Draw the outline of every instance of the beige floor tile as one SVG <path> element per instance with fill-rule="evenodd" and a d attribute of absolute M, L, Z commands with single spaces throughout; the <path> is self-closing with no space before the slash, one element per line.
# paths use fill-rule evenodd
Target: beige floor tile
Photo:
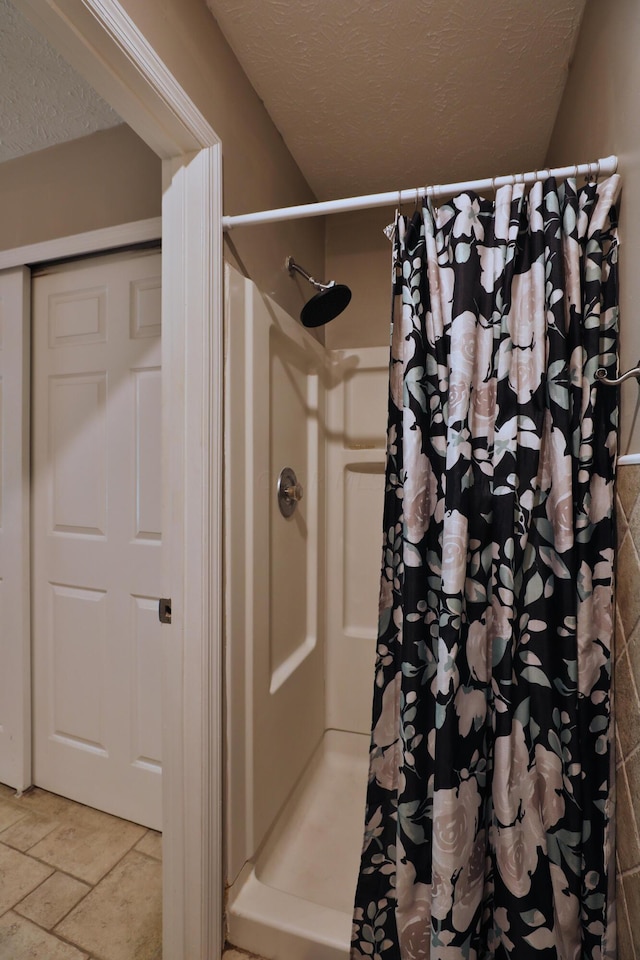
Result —
<path fill-rule="evenodd" d="M 7 911 L 43 882 L 53 871 L 50 867 L 36 861 L 0 843 L 0 915 Z"/>
<path fill-rule="evenodd" d="M 9 912 L 0 919 L 0 960 L 86 960 L 87 954 L 55 938 L 29 921 L 13 913 Z"/>
<path fill-rule="evenodd" d="M 28 850 L 58 826 L 58 821 L 46 819 L 29 813 L 24 815 L 15 823 L 0 833 L 0 842 L 24 852 Z"/>
<path fill-rule="evenodd" d="M 161 912 L 162 868 L 161 863 L 132 850 L 54 930 L 86 951 L 108 960 L 160 960 L 162 947 Z"/>
<path fill-rule="evenodd" d="M 145 828 L 77 804 L 72 817 L 68 815 L 68 822 L 64 822 L 29 850 L 30 854 L 77 878 L 94 885 L 147 833 Z"/>
<path fill-rule="evenodd" d="M 47 819 L 62 820 L 69 816 L 75 816 L 83 811 L 90 809 L 73 801 L 36 787 L 25 793 L 22 797 L 15 800 L 25 812 L 35 814 Z"/>
<path fill-rule="evenodd" d="M 162 860 L 162 834 L 154 830 L 149 830 L 141 840 L 136 844 L 135 849 L 158 860 Z"/>
<path fill-rule="evenodd" d="M 43 928 L 50 929 L 63 919 L 78 902 L 91 890 L 90 886 L 60 872 L 55 872 L 36 889 L 15 907 L 15 912 L 33 921 Z"/>
<path fill-rule="evenodd" d="M 18 808 L 15 803 L 9 801 L 9 800 L 0 798 L 0 832 L 24 817 L 25 813 Z"/>

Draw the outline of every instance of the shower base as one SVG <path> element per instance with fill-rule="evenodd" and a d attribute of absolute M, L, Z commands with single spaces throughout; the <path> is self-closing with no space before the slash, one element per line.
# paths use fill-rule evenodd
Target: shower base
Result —
<path fill-rule="evenodd" d="M 362 735 L 330 730 L 325 735 L 300 783 L 283 809 L 255 863 L 247 865 L 229 892 L 228 939 L 232 944 L 271 960 L 348 960 L 354 894 L 361 850 L 368 765 L 369 737 Z"/>

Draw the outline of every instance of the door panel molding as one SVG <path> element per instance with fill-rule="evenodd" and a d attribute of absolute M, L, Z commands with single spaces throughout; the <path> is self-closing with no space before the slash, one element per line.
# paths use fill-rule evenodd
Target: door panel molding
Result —
<path fill-rule="evenodd" d="M 77 259 L 34 272 L 32 288 L 32 611 L 33 777 L 36 785 L 79 802 L 154 829 L 162 829 L 161 736 L 161 650 L 164 632 L 157 614 L 163 587 L 161 524 L 161 255 L 156 249 L 121 254 Z M 141 313 L 152 336 L 137 336 L 138 290 L 147 290 L 148 300 Z M 155 385 L 142 410 L 139 400 L 141 379 Z M 139 519 L 150 506 L 148 529 L 141 529 Z"/>

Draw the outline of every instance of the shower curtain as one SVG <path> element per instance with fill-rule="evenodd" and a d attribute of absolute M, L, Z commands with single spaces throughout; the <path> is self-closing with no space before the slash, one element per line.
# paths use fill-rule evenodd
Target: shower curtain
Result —
<path fill-rule="evenodd" d="M 436 209 L 428 202 L 410 219 L 397 217 L 394 244 L 394 290 L 382 571 L 365 836 L 354 914 L 351 960 L 473 960 L 477 958 L 596 960 L 614 956 L 615 940 L 610 699 L 614 525 L 613 494 L 617 433 L 617 391 L 593 379 L 599 365 L 615 377 L 617 342 L 617 241 L 615 205 L 621 180 L 616 175 L 600 183 L 537 182 L 528 193 L 522 184 L 498 188 L 494 202 L 466 192 Z"/>

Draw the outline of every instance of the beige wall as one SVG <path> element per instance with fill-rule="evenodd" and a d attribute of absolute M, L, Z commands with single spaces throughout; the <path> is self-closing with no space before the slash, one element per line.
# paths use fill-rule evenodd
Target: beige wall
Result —
<path fill-rule="evenodd" d="M 314 196 L 265 109 L 202 0 L 123 0 L 123 5 L 222 140 L 224 161 L 224 213 L 238 213 L 310 201 Z M 0 199 L 3 213 L 0 219 L 0 249 L 160 214 L 161 190 L 160 167 L 153 153 L 124 126 L 0 165 Z M 284 267 L 286 255 L 292 255 L 315 276 L 324 275 L 324 221 L 320 219 L 264 227 L 238 228 L 225 248 L 227 257 L 293 315 L 298 313 L 304 296 Z"/>
<path fill-rule="evenodd" d="M 329 324 L 325 330 L 325 345 L 335 349 L 388 345 L 389 341 L 391 298 L 391 244 L 383 232 L 384 227 L 394 220 L 395 208 L 375 208 L 371 210 L 336 215 L 326 218 L 326 277 L 348 285 L 352 291 L 352 300 L 345 312 Z"/>
<path fill-rule="evenodd" d="M 606 5 L 600 0 L 588 0 L 580 35 L 546 160 L 548 164 L 568 164 L 618 153 L 623 181 L 620 258 L 621 288 L 621 365 L 625 370 L 640 360 L 640 324 L 636 318 L 640 296 L 640 273 L 633 264 L 640 245 L 640 123 L 637 119 L 640 102 L 640 6 L 636 0 L 620 0 Z M 344 315 L 326 328 L 326 344 L 336 348 L 384 344 L 388 342 L 390 259 L 389 245 L 380 230 L 392 218 L 393 210 L 371 211 L 327 217 L 326 252 L 326 275 L 353 286 L 353 302 Z M 623 426 L 621 453 L 640 453 L 640 416 L 630 443 L 630 425 L 638 394 L 634 380 L 622 387 Z"/>
<path fill-rule="evenodd" d="M 606 4 L 599 0 L 588 0 L 584 18 L 568 80 L 548 152 L 547 163 L 554 164 L 591 160 L 614 153 L 619 156 L 619 169 L 623 178 L 620 225 L 621 234 L 620 255 L 621 369 L 635 365 L 640 357 L 640 324 L 638 320 L 638 304 L 640 300 L 640 272 L 636 265 L 640 244 L 640 125 L 638 118 L 640 98 L 640 5 L 636 0 L 620 0 Z M 632 435 L 630 430 L 638 394 L 635 380 L 624 384 L 621 391 L 622 413 L 621 453 L 640 453 L 640 423 L 636 424 Z"/>
<path fill-rule="evenodd" d="M 131 221 L 159 216 L 161 211 L 161 165 L 159 159 L 125 124 L 0 164 L 0 249 L 7 249 Z"/>
<path fill-rule="evenodd" d="M 238 63 L 203 0 L 121 0 L 124 7 L 222 140 L 224 160 L 224 207 L 228 215 L 309 201 L 315 199 L 262 103 Z M 321 276 L 324 270 L 324 224 L 320 219 L 235 230 L 227 254 L 258 286 L 291 313 L 299 312 L 300 293 L 284 268 L 285 257 L 291 254 L 313 274 Z"/>

